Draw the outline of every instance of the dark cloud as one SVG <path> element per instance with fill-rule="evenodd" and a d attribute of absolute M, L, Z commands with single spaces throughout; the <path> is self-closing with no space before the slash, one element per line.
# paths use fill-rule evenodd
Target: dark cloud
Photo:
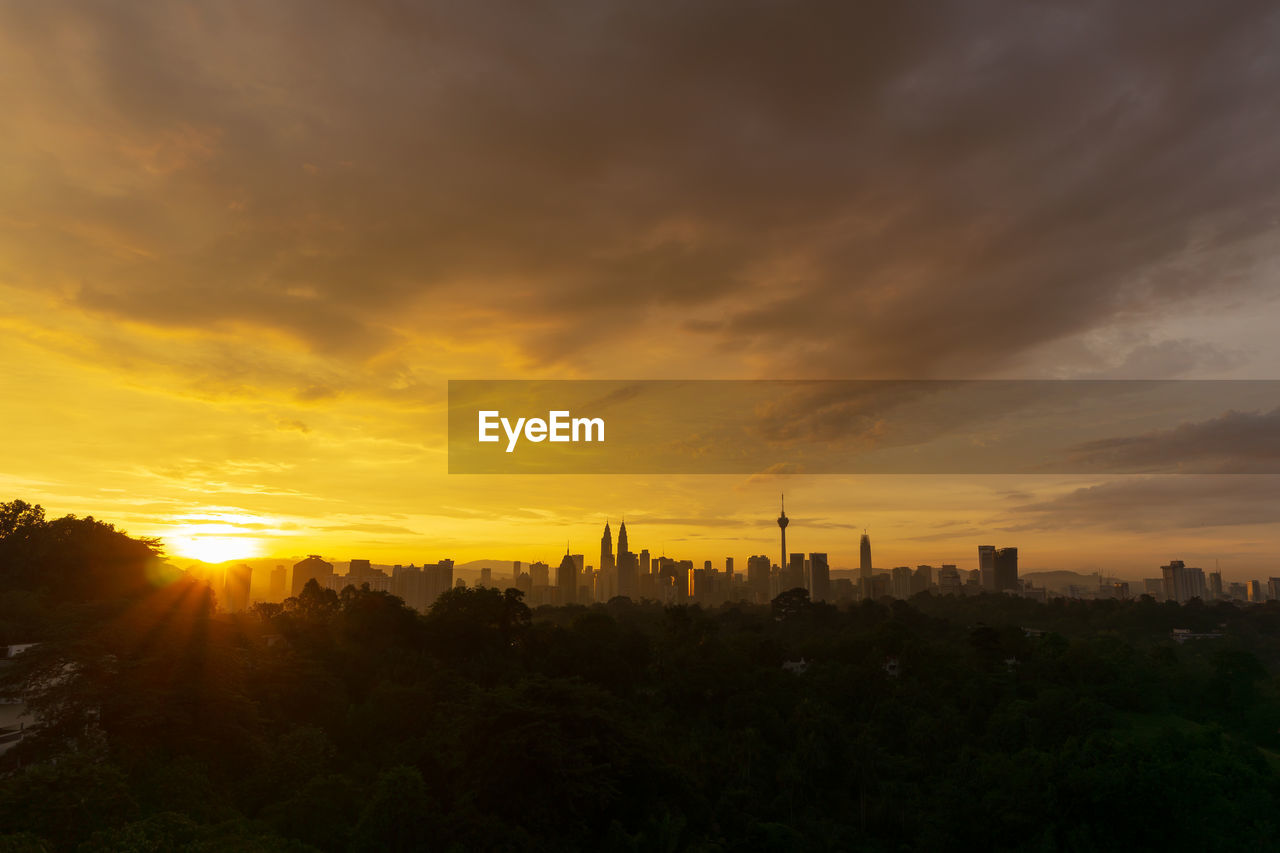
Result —
<path fill-rule="evenodd" d="M 1173 535 L 1185 534 L 1188 530 L 1246 525 L 1271 525 L 1280 514 L 1280 476 L 1268 475 L 1246 476 L 1189 476 L 1170 475 L 1120 479 L 1083 487 L 1050 499 L 1025 503 L 1010 508 L 1011 531 L 1055 531 L 1083 527 L 1132 532 L 1166 531 Z"/>
<path fill-rule="evenodd" d="M 1088 442 L 1074 448 L 1071 465 L 1083 469 L 1165 472 L 1256 474 L 1280 474 L 1280 407 L 1267 412 L 1230 411 L 1210 420 L 1182 424 L 1174 428 Z"/>
<path fill-rule="evenodd" d="M 19 180 L 0 203 L 0 217 L 28 225 L 1 242 L 13 281 L 31 281 L 30 268 L 64 284 L 81 310 L 167 327 L 235 331 L 245 324 L 285 331 L 328 353 L 365 360 L 428 328 L 511 343 L 536 367 L 557 364 L 622 341 L 640 372 L 654 339 L 632 335 L 642 322 L 684 336 L 690 350 L 720 353 L 786 376 L 949 376 L 982 373 L 1044 343 L 1123 317 L 1146 316 L 1189 301 L 1240 292 L 1276 217 L 1280 74 L 1273 3 L 1163 2 L 1157 14 L 1133 4 L 983 4 L 961 3 L 587 3 L 563 5 L 346 3 L 10 4 L 2 14 L 9 40 L 27 46 L 7 60 L 32 95 L 12 116 L 60 141 L 24 137 L 8 151 Z"/>

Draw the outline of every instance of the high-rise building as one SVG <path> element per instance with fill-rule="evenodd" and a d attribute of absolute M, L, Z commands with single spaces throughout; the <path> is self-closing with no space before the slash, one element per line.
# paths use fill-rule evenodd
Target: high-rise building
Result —
<path fill-rule="evenodd" d="M 747 583 L 750 599 L 756 603 L 764 603 L 770 600 L 770 577 L 772 564 L 770 558 L 765 555 L 754 555 L 748 558 L 747 567 Z"/>
<path fill-rule="evenodd" d="M 692 582 L 693 564 L 692 560 L 682 560 L 675 563 L 675 575 L 674 579 L 675 599 L 676 604 L 684 604 L 688 603 L 692 588 Z"/>
<path fill-rule="evenodd" d="M 618 535 L 617 546 L 617 550 L 619 555 L 629 550 L 628 536 L 626 532 L 625 519 L 621 522 Z"/>
<path fill-rule="evenodd" d="M 559 603 L 563 605 L 576 603 L 580 573 L 580 562 L 572 555 L 566 553 L 557 571 L 557 587 L 559 591 Z"/>
<path fill-rule="evenodd" d="M 624 550 L 618 554 L 617 571 L 617 595 L 634 599 L 638 597 L 639 575 L 639 561 L 634 553 Z"/>
<path fill-rule="evenodd" d="M 895 598 L 902 599 L 910 598 L 911 592 L 912 569 L 908 566 L 900 566 L 892 569 L 890 577 L 890 595 Z"/>
<path fill-rule="evenodd" d="M 328 580 L 333 574 L 333 564 L 325 561 L 318 555 L 309 555 L 307 558 L 295 564 L 293 568 L 292 589 L 291 596 L 298 596 L 309 580 L 316 579 L 322 588 L 327 588 Z"/>
<path fill-rule="evenodd" d="M 282 601 L 286 596 L 287 584 L 287 569 L 285 565 L 277 565 L 272 571 L 270 576 L 269 595 L 269 601 L 276 602 Z"/>
<path fill-rule="evenodd" d="M 918 565 L 912 577 L 911 588 L 912 595 L 922 592 L 928 592 L 931 588 L 933 584 L 933 568 L 929 565 Z"/>
<path fill-rule="evenodd" d="M 787 566 L 785 584 L 785 589 L 805 588 L 804 565 L 805 561 L 803 553 L 793 553 Z"/>
<path fill-rule="evenodd" d="M 1263 599 L 1263 589 L 1260 581 L 1256 580 L 1251 580 L 1247 582 L 1247 600 L 1251 602 L 1261 602 Z"/>
<path fill-rule="evenodd" d="M 639 555 L 639 570 L 642 575 L 648 575 L 652 573 L 651 560 L 651 556 L 648 549 L 642 549 Z"/>
<path fill-rule="evenodd" d="M 827 553 L 814 552 L 809 555 L 810 575 L 810 601 L 820 602 L 830 600 L 830 578 Z"/>
<path fill-rule="evenodd" d="M 601 539 L 601 556 L 596 581 L 596 600 L 606 601 L 616 594 L 616 560 L 613 550 L 612 534 L 607 520 Z"/>
<path fill-rule="evenodd" d="M 1224 598 L 1224 590 L 1222 578 L 1220 571 L 1215 571 L 1208 574 L 1209 595 L 1212 599 L 1217 600 Z"/>
<path fill-rule="evenodd" d="M 986 591 L 996 591 L 995 559 L 996 549 L 991 545 L 979 545 L 978 550 L 980 581 L 982 589 Z"/>
<path fill-rule="evenodd" d="M 1019 591 L 1018 578 L 1018 550 L 1015 546 L 997 549 L 994 556 L 995 591 L 1000 592 L 1011 591 L 1015 592 Z"/>
<path fill-rule="evenodd" d="M 538 561 L 530 564 L 529 571 L 533 587 L 542 586 L 548 586 L 550 582 L 549 577 L 549 572 L 550 568 L 548 564 L 542 561 Z"/>
<path fill-rule="evenodd" d="M 1171 560 L 1170 564 L 1161 567 L 1164 599 L 1184 603 L 1194 598 L 1205 599 L 1207 591 L 1204 572 L 1201 568 L 1187 567 L 1182 560 Z"/>
<path fill-rule="evenodd" d="M 871 544 L 868 533 L 865 530 L 860 539 L 860 557 L 859 576 L 860 580 L 869 580 L 873 572 L 872 563 Z"/>
<path fill-rule="evenodd" d="M 480 588 L 489 588 L 493 587 L 492 575 L 492 571 L 491 567 L 484 567 L 480 569 L 480 574 L 477 586 Z"/>
<path fill-rule="evenodd" d="M 963 591 L 961 578 L 958 570 L 955 565 L 944 565 L 939 570 L 938 577 L 939 593 L 942 595 L 961 595 Z"/>
<path fill-rule="evenodd" d="M 227 569 L 225 573 L 222 606 L 226 612 L 239 612 L 245 610 L 249 604 L 249 595 L 252 573 L 252 569 L 249 565 L 241 563 Z"/>
<path fill-rule="evenodd" d="M 1268 600 L 1280 600 L 1280 578 L 1270 577 L 1267 583 L 1267 596 Z"/>
<path fill-rule="evenodd" d="M 423 568 L 424 576 L 424 610 L 430 608 L 440 596 L 457 585 L 453 575 L 454 565 L 452 560 L 444 559 L 434 564 L 424 564 Z M 458 578 L 457 582 L 462 582 L 462 578 Z"/>

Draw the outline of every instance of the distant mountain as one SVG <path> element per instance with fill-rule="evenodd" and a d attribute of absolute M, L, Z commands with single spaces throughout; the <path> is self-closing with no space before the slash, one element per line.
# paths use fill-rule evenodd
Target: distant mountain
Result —
<path fill-rule="evenodd" d="M 513 560 L 478 559 L 456 564 L 454 568 L 454 577 L 469 580 L 479 577 L 481 570 L 487 568 L 491 570 L 495 579 L 509 578 L 512 573 Z M 529 563 L 521 562 L 521 571 L 527 571 Z"/>
<path fill-rule="evenodd" d="M 1065 570 L 1019 572 L 1019 578 L 1029 581 L 1035 586 L 1055 591 L 1065 591 L 1071 586 L 1095 587 L 1099 585 L 1099 573 L 1086 574 Z M 1113 582 L 1129 582 L 1132 594 L 1140 594 L 1141 581 L 1111 576 L 1107 575 L 1107 579 Z"/>

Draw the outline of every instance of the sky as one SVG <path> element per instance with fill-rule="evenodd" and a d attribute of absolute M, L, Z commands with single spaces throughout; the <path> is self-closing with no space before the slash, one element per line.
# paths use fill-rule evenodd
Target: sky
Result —
<path fill-rule="evenodd" d="M 663 2 L 538 4 L 354 2 L 0 3 L 0 359 L 0 496 L 112 521 L 135 535 L 160 536 L 175 557 L 326 556 L 406 563 L 451 559 L 557 559 L 565 546 L 592 555 L 604 520 L 626 518 L 633 545 L 697 561 L 775 552 L 778 495 L 787 492 L 789 547 L 830 553 L 833 567 L 855 566 L 859 533 L 870 531 L 878 565 L 952 562 L 974 568 L 977 544 L 1017 545 L 1023 566 L 1153 576 L 1169 558 L 1220 568 L 1230 580 L 1280 574 L 1280 479 L 1274 475 L 876 476 L 471 476 L 446 473 L 446 381 L 450 379 L 1279 378 L 1280 182 L 1280 10 L 1265 2 L 1132 4 Z"/>

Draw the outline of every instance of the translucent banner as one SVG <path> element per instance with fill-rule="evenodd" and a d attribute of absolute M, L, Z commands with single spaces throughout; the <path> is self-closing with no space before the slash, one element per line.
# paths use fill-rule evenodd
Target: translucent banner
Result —
<path fill-rule="evenodd" d="M 755 473 L 872 474 L 1280 473 L 1280 381 L 1272 380 L 928 380 L 773 381 L 455 380 L 449 382 L 449 471 L 455 474 L 751 474 Z"/>

